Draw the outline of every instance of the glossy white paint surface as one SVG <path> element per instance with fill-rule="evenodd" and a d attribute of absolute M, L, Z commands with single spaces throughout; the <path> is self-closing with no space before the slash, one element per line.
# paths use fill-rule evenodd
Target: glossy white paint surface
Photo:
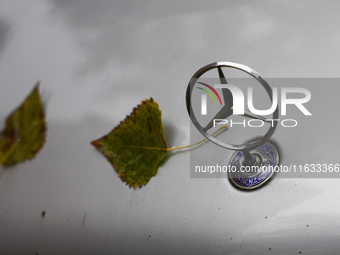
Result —
<path fill-rule="evenodd" d="M 42 81 L 41 91 L 46 102 L 48 128 L 47 143 L 35 159 L 7 170 L 0 168 L 0 254 L 248 254 L 334 254 L 338 251 L 340 230 L 340 179 L 275 179 L 261 189 L 248 193 L 237 190 L 225 179 L 189 179 L 189 152 L 174 153 L 166 158 L 146 187 L 136 190 L 128 189 L 119 179 L 110 164 L 89 142 L 111 131 L 143 98 L 154 97 L 162 110 L 167 143 L 169 147 L 189 144 L 189 119 L 185 104 L 185 90 L 190 77 L 202 66 L 221 60 L 235 61 L 252 67 L 265 78 L 290 77 L 339 77 L 340 63 L 339 3 L 335 1 L 193 1 L 189 2 L 173 1 L 45 0 L 1 0 L 0 6 L 0 123 L 31 90 L 37 79 Z M 330 122 L 331 116 L 319 117 L 315 120 L 324 120 L 322 127 L 307 126 L 301 132 L 285 134 L 278 132 L 272 137 L 280 143 L 286 162 L 307 161 L 320 152 L 325 160 L 338 156 L 338 121 Z M 336 115 L 338 94 L 320 90 L 320 96 L 315 102 L 322 103 L 329 95 L 336 104 L 327 104 Z M 206 144 L 199 149 L 222 150 L 213 144 Z M 328 147 L 332 149 L 331 157 L 325 154 Z M 41 219 L 41 211 L 47 211 L 46 217 Z M 325 139 L 321 140 L 320 133 L 325 130 Z M 316 150 L 313 139 L 321 145 Z M 233 153 L 225 151 L 227 159 Z M 321 112 L 314 106 L 316 115 Z"/>

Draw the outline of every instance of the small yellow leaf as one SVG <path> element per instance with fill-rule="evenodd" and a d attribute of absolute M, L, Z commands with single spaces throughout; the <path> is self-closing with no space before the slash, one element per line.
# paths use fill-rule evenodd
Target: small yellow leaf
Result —
<path fill-rule="evenodd" d="M 45 141 L 46 129 L 44 113 L 39 94 L 39 82 L 30 94 L 25 100 L 7 119 L 5 128 L 0 134 L 0 166 L 2 162 L 7 167 L 34 157 L 42 147 Z"/>

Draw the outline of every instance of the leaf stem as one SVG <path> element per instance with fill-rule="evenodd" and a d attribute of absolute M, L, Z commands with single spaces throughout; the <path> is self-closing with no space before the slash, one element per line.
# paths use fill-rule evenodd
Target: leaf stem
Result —
<path fill-rule="evenodd" d="M 170 151 L 178 149 L 183 149 L 187 148 L 200 144 L 208 139 L 206 138 L 202 140 L 193 144 L 189 145 L 176 147 L 170 148 L 164 148 L 152 147 L 140 146 L 134 145 L 120 146 L 116 146 L 114 147 L 127 148 L 146 149 L 154 150 L 169 151 Z M 229 126 L 226 125 L 222 126 L 213 133 L 212 136 L 214 136 L 215 135 L 221 131 L 228 129 L 228 127 Z"/>
<path fill-rule="evenodd" d="M 176 147 L 166 149 L 168 150 L 166 151 L 170 151 L 178 149 L 182 149 L 191 147 L 199 144 L 207 140 L 207 138 L 206 138 L 202 140 L 193 144 L 189 145 Z M 223 126 L 222 126 L 213 133 L 212 136 L 216 135 L 218 133 L 223 129 L 225 130 L 229 128 L 227 127 L 229 126 L 225 125 Z"/>

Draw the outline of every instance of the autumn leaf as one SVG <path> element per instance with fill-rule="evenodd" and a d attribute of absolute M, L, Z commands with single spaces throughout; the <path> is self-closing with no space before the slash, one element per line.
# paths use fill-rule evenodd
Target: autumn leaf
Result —
<path fill-rule="evenodd" d="M 136 188 L 147 184 L 151 177 L 155 175 L 160 161 L 164 158 L 168 151 L 188 148 L 192 146 L 200 144 L 208 139 L 204 139 L 194 144 L 180 147 L 167 148 L 161 118 L 161 112 L 157 103 L 152 98 L 144 101 L 134 109 L 130 115 L 108 134 L 97 140 L 91 142 L 108 160 L 111 163 L 121 180 L 131 187 Z M 226 130 L 227 126 L 225 125 L 216 130 L 212 135 L 218 134 L 221 130 Z"/>
<path fill-rule="evenodd" d="M 144 185 L 156 174 L 156 170 L 159 163 L 167 153 L 167 148 L 163 130 L 163 126 L 161 120 L 161 112 L 157 103 L 152 99 L 147 99 L 138 105 L 129 116 L 107 135 L 91 143 L 102 153 L 107 157 L 108 161 L 112 164 L 121 180 L 133 188 Z"/>
<path fill-rule="evenodd" d="M 45 141 L 46 130 L 45 123 L 44 113 L 39 94 L 39 82 L 30 94 L 25 100 L 7 119 L 5 128 L 0 134 L 0 165 L 10 166 L 23 161 L 33 158 L 42 147 Z"/>

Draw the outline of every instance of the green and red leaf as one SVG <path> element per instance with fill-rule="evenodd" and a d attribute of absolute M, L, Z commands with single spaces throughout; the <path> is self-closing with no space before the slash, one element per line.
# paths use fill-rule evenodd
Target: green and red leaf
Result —
<path fill-rule="evenodd" d="M 97 140 L 91 143 L 108 159 L 123 182 L 133 188 L 139 187 L 146 184 L 156 173 L 158 165 L 167 153 L 167 148 L 161 118 L 161 112 L 157 103 L 152 99 L 147 99 L 136 107 L 130 115 L 108 134 Z"/>

